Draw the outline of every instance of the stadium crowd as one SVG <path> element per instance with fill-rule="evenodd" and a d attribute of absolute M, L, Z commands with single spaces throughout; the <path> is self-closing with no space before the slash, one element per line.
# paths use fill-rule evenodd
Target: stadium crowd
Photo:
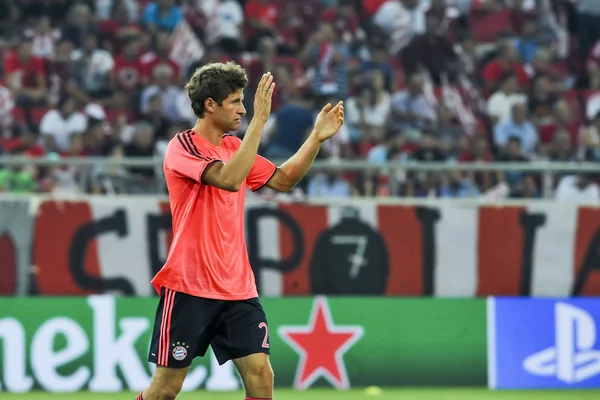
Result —
<path fill-rule="evenodd" d="M 341 132 L 324 146 L 318 159 L 366 160 L 375 164 L 416 161 L 461 162 L 600 161 L 600 0 L 78 0 L 0 0 L 0 107 L 1 153 L 54 158 L 73 156 L 160 157 L 168 140 L 178 131 L 193 125 L 195 120 L 183 83 L 198 66 L 213 61 L 235 60 L 247 69 L 250 82 L 245 99 L 250 114 L 253 94 L 262 71 L 273 71 L 277 82 L 272 117 L 266 128 L 261 153 L 273 160 L 283 160 L 296 152 L 313 123 L 318 108 L 328 101 L 346 100 L 346 123 Z M 489 192 L 512 197 L 533 198 L 550 189 L 560 198 L 600 199 L 594 175 L 556 176 L 549 180 L 527 173 L 406 173 L 385 174 L 328 172 L 312 174 L 298 189 L 309 196 L 397 196 L 472 197 Z M 159 170 L 108 164 L 94 167 L 6 167 L 0 171 L 0 189 L 13 192 L 150 193 L 160 189 Z M 185 32 L 192 32 L 200 43 L 194 47 Z M 252 114 L 236 134 L 242 135 Z"/>

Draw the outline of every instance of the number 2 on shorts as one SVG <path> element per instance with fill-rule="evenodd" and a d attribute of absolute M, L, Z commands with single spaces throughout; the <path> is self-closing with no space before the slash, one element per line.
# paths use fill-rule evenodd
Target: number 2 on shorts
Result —
<path fill-rule="evenodd" d="M 259 329 L 265 328 L 265 335 L 263 341 L 262 347 L 265 348 L 269 348 L 270 346 L 268 343 L 268 327 L 266 323 L 264 322 L 262 322 L 258 325 Z"/>

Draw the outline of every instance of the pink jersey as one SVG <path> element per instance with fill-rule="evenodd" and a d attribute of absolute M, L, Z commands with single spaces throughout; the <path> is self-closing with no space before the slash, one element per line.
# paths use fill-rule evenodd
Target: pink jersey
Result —
<path fill-rule="evenodd" d="M 227 163 L 240 146 L 242 140 L 230 135 L 225 135 L 220 146 L 213 145 L 192 130 L 178 133 L 169 143 L 163 166 L 167 184 L 173 223 L 173 239 L 165 265 L 152 280 L 153 285 L 159 293 L 162 287 L 199 297 L 226 300 L 240 300 L 258 297 L 254 276 L 247 254 L 244 231 L 244 215 L 245 185 L 254 191 L 266 184 L 276 171 L 276 166 L 265 158 L 257 155 L 252 168 L 242 188 L 237 192 L 229 192 L 203 183 L 204 172 L 211 163 L 220 161 Z"/>

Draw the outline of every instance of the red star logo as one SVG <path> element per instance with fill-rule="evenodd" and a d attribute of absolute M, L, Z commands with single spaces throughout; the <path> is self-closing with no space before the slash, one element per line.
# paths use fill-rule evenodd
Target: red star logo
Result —
<path fill-rule="evenodd" d="M 350 349 L 362 336 L 364 332 L 362 326 L 334 326 L 327 300 L 321 297 L 315 299 L 308 326 L 283 326 L 278 329 L 279 334 L 300 356 L 299 363 L 297 368 L 294 386 L 297 389 L 308 389 L 319 377 L 323 377 L 338 389 L 348 389 L 350 385 L 343 358 L 344 353 Z"/>

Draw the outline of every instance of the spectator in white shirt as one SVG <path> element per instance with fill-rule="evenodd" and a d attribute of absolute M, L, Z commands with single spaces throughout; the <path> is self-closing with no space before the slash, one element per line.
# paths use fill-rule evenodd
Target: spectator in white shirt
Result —
<path fill-rule="evenodd" d="M 164 117 L 172 123 L 178 122 L 181 118 L 180 113 L 177 107 L 180 95 L 180 89 L 177 87 L 171 84 L 173 75 L 172 69 L 169 66 L 164 65 L 154 68 L 154 80 L 156 84 L 148 87 L 141 93 L 141 103 L 140 108 L 143 113 L 147 113 L 150 105 L 150 100 L 155 94 L 160 94 L 162 101 L 162 112 Z"/>
<path fill-rule="evenodd" d="M 208 22 L 205 29 L 206 43 L 210 46 L 217 44 L 228 54 L 237 54 L 242 47 L 243 36 L 244 14 L 243 10 L 240 4 L 237 0 L 220 0 L 212 9 L 210 13 L 207 13 Z"/>
<path fill-rule="evenodd" d="M 517 103 L 527 103 L 527 97 L 524 95 L 519 93 L 519 87 L 518 80 L 514 72 L 510 71 L 504 73 L 500 79 L 500 88 L 489 99 L 487 103 L 487 112 L 492 119 L 494 124 L 500 120 L 510 117 L 512 106 Z"/>
<path fill-rule="evenodd" d="M 563 177 L 558 184 L 555 196 L 556 200 L 564 202 L 581 203 L 597 203 L 600 199 L 600 189 L 597 184 L 592 180 L 592 175 L 583 173 L 578 175 L 571 175 Z"/>
<path fill-rule="evenodd" d="M 25 30 L 25 36 L 33 38 L 33 50 L 32 54 L 35 56 L 45 58 L 49 58 L 53 56 L 56 45 L 61 36 L 61 31 L 58 29 L 52 29 L 50 16 L 44 15 L 39 17 L 35 23 L 35 28 L 29 28 Z"/>
<path fill-rule="evenodd" d="M 59 101 L 56 109 L 51 109 L 42 117 L 39 129 L 41 134 L 47 137 L 51 137 L 61 151 L 65 151 L 69 146 L 71 134 L 80 133 L 84 133 L 87 128 L 87 117 L 82 113 L 75 110 L 75 103 L 72 97 L 66 96 Z"/>
<path fill-rule="evenodd" d="M 358 141 L 362 139 L 373 139 L 378 141 L 383 138 L 384 128 L 390 114 L 391 106 L 391 96 L 383 87 L 383 75 L 378 70 L 373 85 L 369 84 L 365 84 L 358 92 L 357 96 L 349 98 L 346 104 L 347 123 L 352 136 L 352 141 Z"/>

